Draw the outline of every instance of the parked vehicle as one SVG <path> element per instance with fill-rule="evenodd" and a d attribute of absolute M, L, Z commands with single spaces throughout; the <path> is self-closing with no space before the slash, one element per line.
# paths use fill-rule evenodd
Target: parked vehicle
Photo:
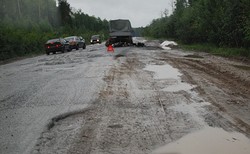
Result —
<path fill-rule="evenodd" d="M 86 47 L 85 40 L 83 38 L 76 36 L 68 36 L 70 37 L 66 37 L 65 40 L 67 40 L 69 43 L 71 49 L 74 49 L 79 50 L 79 48 L 81 48 L 85 49 Z"/>
<path fill-rule="evenodd" d="M 110 20 L 109 23 L 109 38 L 105 45 L 107 46 L 111 44 L 113 44 L 115 46 L 126 46 L 133 45 L 133 41 L 132 38 L 133 34 L 133 30 L 131 26 L 131 24 L 129 20 L 119 19 L 117 20 Z"/>
<path fill-rule="evenodd" d="M 100 45 L 101 41 L 100 35 L 93 35 L 91 38 L 90 43 L 92 44 L 99 43 Z"/>
<path fill-rule="evenodd" d="M 68 42 L 64 39 L 62 38 L 55 38 L 57 39 L 52 39 L 47 41 L 45 44 L 45 50 L 47 55 L 49 55 L 51 53 L 55 54 L 57 52 L 61 52 L 63 53 L 67 51 L 71 51 L 71 49 Z"/>
<path fill-rule="evenodd" d="M 80 36 L 79 35 L 80 43 L 79 42 L 81 48 L 82 47 L 84 49 L 86 49 L 86 46 L 85 39 L 84 39 Z"/>

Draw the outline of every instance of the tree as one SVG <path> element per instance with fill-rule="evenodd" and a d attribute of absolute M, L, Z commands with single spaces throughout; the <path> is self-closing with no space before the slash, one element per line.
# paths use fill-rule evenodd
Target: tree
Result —
<path fill-rule="evenodd" d="M 156 20 L 153 20 L 151 24 L 145 28 L 145 34 L 155 37 L 170 37 L 181 41 L 187 43 L 210 43 L 214 44 L 218 46 L 235 47 L 250 47 L 250 0 L 241 0 L 237 1 L 233 0 L 222 1 L 214 0 L 176 0 L 175 5 L 175 9 L 173 14 L 168 17 L 162 17 Z"/>
<path fill-rule="evenodd" d="M 44 51 L 43 44 L 49 39 L 57 37 L 63 37 L 73 35 L 83 36 L 87 42 L 91 35 L 95 34 L 99 34 L 105 39 L 107 35 L 108 27 L 108 20 L 102 20 L 93 16 L 90 16 L 80 11 L 73 12 L 72 9 L 66 0 L 59 0 L 59 5 L 57 8 L 55 0 L 0 0 L 0 60 L 12 58 L 18 56 L 22 56 L 27 54 L 39 52 L 43 53 Z M 57 20 L 60 18 L 61 16 L 61 20 Z"/>
<path fill-rule="evenodd" d="M 72 20 L 71 16 L 72 12 L 71 13 L 70 4 L 66 1 L 68 0 L 58 0 L 58 5 L 59 13 L 61 21 L 62 26 L 67 26 L 65 25 L 72 26 Z"/>
<path fill-rule="evenodd" d="M 21 8 L 20 4 L 20 0 L 17 0 L 17 6 L 19 17 L 20 19 L 21 17 L 21 9 L 20 6 Z"/>

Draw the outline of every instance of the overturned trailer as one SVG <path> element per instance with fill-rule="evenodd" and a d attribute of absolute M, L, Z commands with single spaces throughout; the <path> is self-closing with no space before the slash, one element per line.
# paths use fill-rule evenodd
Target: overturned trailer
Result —
<path fill-rule="evenodd" d="M 109 23 L 109 38 L 107 42 L 106 41 L 106 46 L 111 45 L 111 44 L 115 46 L 126 46 L 133 45 L 133 41 L 132 38 L 133 34 L 133 30 L 131 26 L 131 24 L 129 20 L 119 19 L 117 20 L 110 20 Z"/>

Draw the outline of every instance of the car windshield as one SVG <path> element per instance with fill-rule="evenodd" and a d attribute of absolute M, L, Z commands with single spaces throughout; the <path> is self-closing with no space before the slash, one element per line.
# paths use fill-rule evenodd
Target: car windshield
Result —
<path fill-rule="evenodd" d="M 50 43 L 59 42 L 59 39 L 51 39 L 53 40 L 49 40 L 45 43 Z"/>
<path fill-rule="evenodd" d="M 69 41 L 73 41 L 75 37 L 66 37 L 65 40 Z"/>
<path fill-rule="evenodd" d="M 99 35 L 94 35 L 90 38 L 95 39 L 99 39 Z"/>

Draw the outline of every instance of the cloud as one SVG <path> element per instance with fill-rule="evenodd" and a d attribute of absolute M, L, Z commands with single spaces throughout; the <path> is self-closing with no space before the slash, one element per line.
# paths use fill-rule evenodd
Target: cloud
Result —
<path fill-rule="evenodd" d="M 102 19 L 112 20 L 113 19 L 128 19 L 130 20 L 133 27 L 137 27 L 149 25 L 152 20 L 160 17 L 161 16 L 161 12 L 165 10 L 166 9 L 171 10 L 170 5 L 170 1 L 173 1 L 171 0 L 68 0 L 68 3 L 73 7 L 77 9 L 81 9 L 84 13 L 91 15 L 93 15 Z"/>

